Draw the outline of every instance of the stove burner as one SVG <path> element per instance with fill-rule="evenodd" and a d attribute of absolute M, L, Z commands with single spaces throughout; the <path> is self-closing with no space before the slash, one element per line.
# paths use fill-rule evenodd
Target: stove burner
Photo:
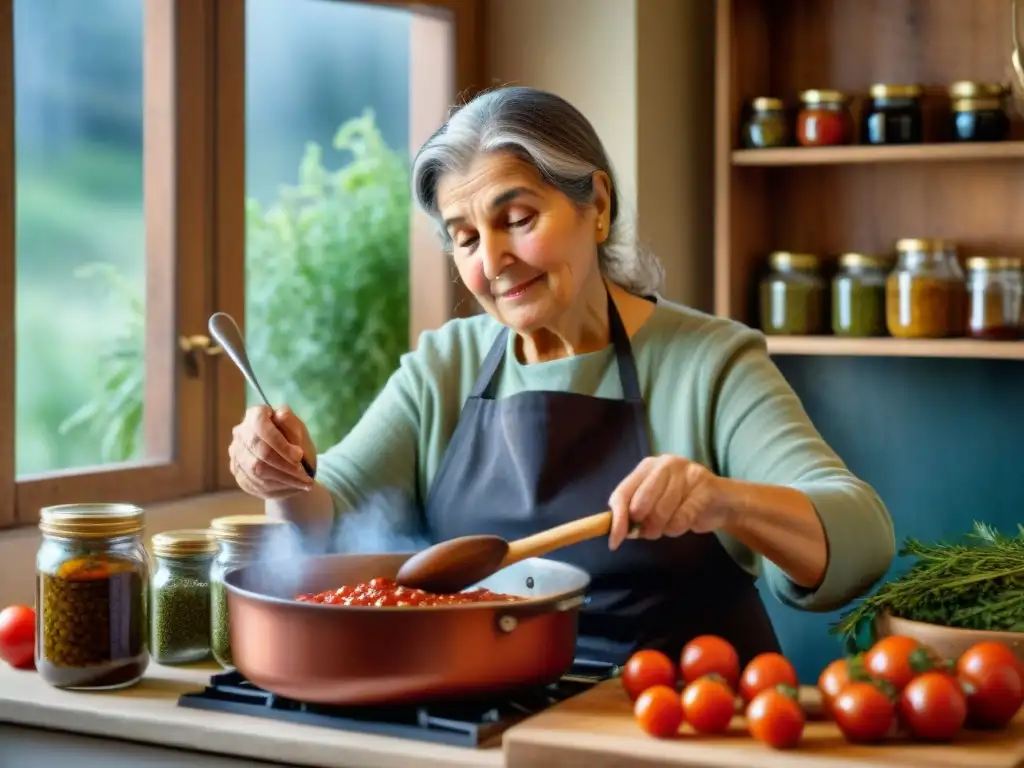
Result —
<path fill-rule="evenodd" d="M 482 701 L 461 701 L 402 706 L 330 706 L 303 703 L 267 692 L 253 685 L 237 670 L 214 675 L 203 691 L 181 695 L 177 704 L 182 707 L 247 715 L 308 725 L 426 741 L 464 747 L 476 747 L 525 718 L 586 690 L 616 673 L 616 666 L 607 663 L 577 659 L 567 673 L 555 683 L 541 688 L 515 692 L 501 698 Z"/>

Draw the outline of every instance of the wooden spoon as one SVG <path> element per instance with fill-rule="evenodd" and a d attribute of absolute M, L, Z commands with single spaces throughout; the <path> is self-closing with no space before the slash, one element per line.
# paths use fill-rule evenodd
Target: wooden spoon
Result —
<path fill-rule="evenodd" d="M 438 594 L 458 592 L 521 560 L 545 555 L 554 550 L 610 533 L 613 513 L 606 511 L 601 513 L 573 521 L 509 543 L 499 536 L 477 535 L 460 537 L 436 544 L 414 555 L 401 566 L 395 581 L 404 586 Z M 636 538 L 639 528 L 636 524 L 631 528 L 628 538 Z"/>

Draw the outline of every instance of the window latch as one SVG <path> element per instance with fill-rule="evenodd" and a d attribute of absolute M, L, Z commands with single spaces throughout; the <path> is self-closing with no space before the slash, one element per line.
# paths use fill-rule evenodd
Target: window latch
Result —
<path fill-rule="evenodd" d="M 180 336 L 179 347 L 181 351 L 186 376 L 190 378 L 199 378 L 199 364 L 198 360 L 200 355 L 211 356 L 216 356 L 222 353 L 223 349 L 217 345 L 208 337 L 204 335 Z"/>

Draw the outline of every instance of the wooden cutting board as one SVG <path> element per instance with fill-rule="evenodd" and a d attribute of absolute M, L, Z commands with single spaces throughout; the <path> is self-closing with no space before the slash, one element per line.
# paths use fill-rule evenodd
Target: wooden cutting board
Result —
<path fill-rule="evenodd" d="M 599 768 L 631 766 L 687 766 L 691 768 L 829 768 L 869 766 L 887 768 L 1016 768 L 1024 765 L 1024 713 L 1005 731 L 993 733 L 964 732 L 951 744 L 935 745 L 899 741 L 873 746 L 854 746 L 845 742 L 835 725 L 820 718 L 820 698 L 816 689 L 804 687 L 799 693 L 809 717 L 800 748 L 777 752 L 748 736 L 743 718 L 737 715 L 729 732 L 720 736 L 701 736 L 684 726 L 677 739 L 661 740 L 648 736 L 633 722 L 632 705 L 617 679 L 599 684 L 592 689 L 532 717 L 504 733 L 503 746 L 508 768 L 541 768 L 545 766 Z"/>

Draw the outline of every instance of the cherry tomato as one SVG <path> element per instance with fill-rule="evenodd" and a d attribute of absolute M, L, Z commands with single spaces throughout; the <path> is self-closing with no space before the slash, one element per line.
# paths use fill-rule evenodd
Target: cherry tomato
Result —
<path fill-rule="evenodd" d="M 734 691 L 738 682 L 740 671 L 739 658 L 735 648 L 727 641 L 715 635 L 703 635 L 695 638 L 685 645 L 681 653 L 680 666 L 683 679 L 687 684 L 707 675 L 719 675 Z"/>
<path fill-rule="evenodd" d="M 634 716 L 640 728 L 650 735 L 659 738 L 667 738 L 677 734 L 684 719 L 683 706 L 680 697 L 674 688 L 662 685 L 655 685 L 643 691 L 636 700 L 634 706 Z"/>
<path fill-rule="evenodd" d="M 845 686 L 833 700 L 831 709 L 834 720 L 846 739 L 853 743 L 880 741 L 893 729 L 896 719 L 896 709 L 892 700 L 877 686 L 868 682 L 851 682 Z"/>
<path fill-rule="evenodd" d="M 685 720 L 699 733 L 720 733 L 727 730 L 735 712 L 735 696 L 723 679 L 708 676 L 695 680 L 686 686 L 682 695 L 682 701 Z"/>
<path fill-rule="evenodd" d="M 676 669 L 669 657 L 657 650 L 647 649 L 638 651 L 631 656 L 622 670 L 621 676 L 624 687 L 631 699 L 636 700 L 643 691 L 655 685 L 663 685 L 674 689 L 677 681 Z"/>
<path fill-rule="evenodd" d="M 926 740 L 944 741 L 953 738 L 964 724 L 967 713 L 967 701 L 958 681 L 952 675 L 932 670 L 916 677 L 903 689 L 899 702 L 900 716 L 915 738 Z"/>
<path fill-rule="evenodd" d="M 964 687 L 968 709 L 967 721 L 970 726 L 978 728 L 1002 728 L 1012 720 L 1024 701 L 1024 667 L 1008 647 L 998 642 L 983 642 L 971 647 L 961 655 L 957 662 L 957 675 Z"/>
<path fill-rule="evenodd" d="M 930 670 L 936 665 L 937 657 L 933 651 L 916 640 L 905 636 L 894 635 L 879 640 L 864 656 L 865 669 L 871 677 L 887 681 L 899 692 L 917 675 Z"/>
<path fill-rule="evenodd" d="M 745 702 L 749 702 L 761 691 L 782 685 L 797 689 L 799 683 L 795 669 L 790 661 L 780 653 L 762 653 L 750 661 L 743 671 L 739 684 L 739 693 Z"/>
<path fill-rule="evenodd" d="M 776 749 L 788 749 L 798 745 L 802 737 L 806 719 L 802 708 L 794 696 L 785 694 L 778 688 L 768 688 L 757 693 L 748 705 L 746 711 L 748 729 L 752 737 Z"/>
<path fill-rule="evenodd" d="M 35 623 L 35 612 L 33 608 L 22 605 L 12 605 L 0 611 L 0 658 L 12 667 L 22 669 L 28 669 L 34 667 Z"/>

